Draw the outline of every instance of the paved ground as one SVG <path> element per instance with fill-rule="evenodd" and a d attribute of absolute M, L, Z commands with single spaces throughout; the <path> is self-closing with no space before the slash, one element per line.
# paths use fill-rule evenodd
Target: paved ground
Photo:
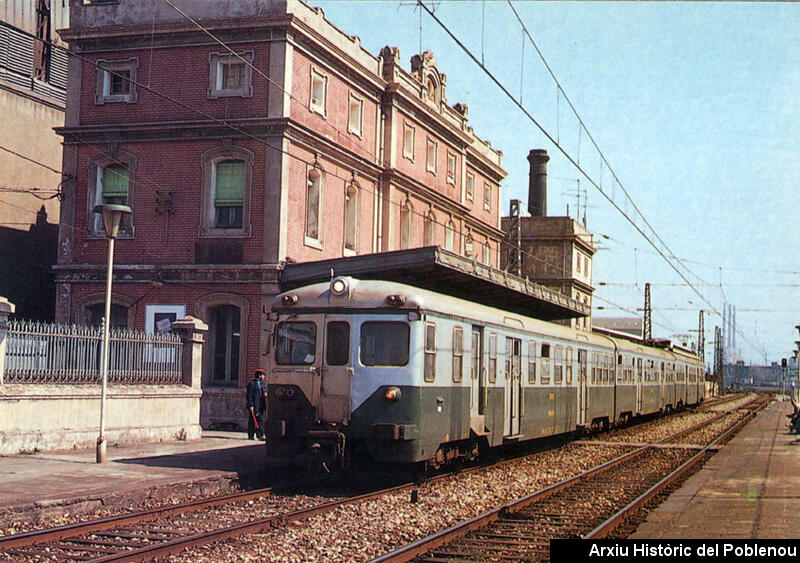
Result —
<path fill-rule="evenodd" d="M 205 432 L 201 440 L 144 444 L 108 448 L 108 461 L 104 464 L 95 463 L 95 450 L 74 450 L 31 454 L 0 455 L 0 522 L 10 514 L 22 511 L 35 518 L 60 510 L 83 512 L 106 506 L 137 503 L 149 497 L 158 498 L 203 492 L 214 492 L 234 489 L 242 485 L 257 484 L 268 470 L 263 442 L 247 440 L 245 433 L 225 432 Z"/>
<path fill-rule="evenodd" d="M 800 443 L 797 436 L 788 434 L 786 415 L 792 412 L 789 402 L 775 402 L 750 423 L 665 502 L 657 508 L 638 529 L 633 538 L 676 539 L 797 538 L 800 534 L 797 527 L 797 518 L 800 513 Z"/>

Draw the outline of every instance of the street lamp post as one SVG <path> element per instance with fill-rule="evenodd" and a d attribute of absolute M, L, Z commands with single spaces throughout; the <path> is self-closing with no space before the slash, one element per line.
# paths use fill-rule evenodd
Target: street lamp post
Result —
<path fill-rule="evenodd" d="M 96 457 L 96 463 L 104 463 L 106 459 L 106 442 L 104 434 L 105 418 L 105 408 L 109 361 L 109 341 L 113 268 L 114 242 L 119 232 L 120 225 L 123 215 L 130 214 L 132 210 L 129 206 L 116 204 L 104 204 L 95 206 L 94 212 L 102 215 L 103 221 L 108 242 L 108 250 L 107 273 L 105 303 L 105 311 L 103 323 L 103 331 L 101 365 L 102 384 L 101 389 L 100 424 L 99 435 L 97 440 Z"/>

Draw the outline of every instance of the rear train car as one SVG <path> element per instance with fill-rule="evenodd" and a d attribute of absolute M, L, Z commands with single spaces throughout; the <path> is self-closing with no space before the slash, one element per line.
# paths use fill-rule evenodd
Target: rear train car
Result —
<path fill-rule="evenodd" d="M 646 347 L 643 343 L 541 321 L 398 283 L 339 277 L 327 283 L 311 285 L 277 295 L 270 307 L 271 346 L 268 359 L 267 455 L 296 462 L 309 461 L 330 466 L 354 456 L 386 463 L 425 463 L 436 466 L 455 459 L 476 457 L 486 448 L 585 429 L 602 428 L 640 416 L 700 402 L 702 379 L 692 387 L 691 373 L 702 373 L 700 362 L 688 352 Z"/>

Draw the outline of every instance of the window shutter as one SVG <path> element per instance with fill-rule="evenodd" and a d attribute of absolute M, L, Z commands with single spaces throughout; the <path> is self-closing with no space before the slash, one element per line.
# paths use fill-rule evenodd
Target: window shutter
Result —
<path fill-rule="evenodd" d="M 121 197 L 124 198 L 128 196 L 129 173 L 126 166 L 119 164 L 113 164 L 103 168 L 102 181 L 103 185 L 102 194 L 103 198 Z"/>
<path fill-rule="evenodd" d="M 224 161 L 217 164 L 215 199 L 215 206 L 220 207 L 235 207 L 243 205 L 244 180 L 244 162 L 240 161 Z"/>

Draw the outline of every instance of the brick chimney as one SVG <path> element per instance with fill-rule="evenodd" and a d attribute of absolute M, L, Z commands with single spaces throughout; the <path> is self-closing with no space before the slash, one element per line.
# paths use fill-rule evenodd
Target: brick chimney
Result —
<path fill-rule="evenodd" d="M 529 187 L 528 210 L 531 216 L 536 217 L 542 217 L 547 216 L 547 164 L 549 157 L 546 150 L 542 149 L 533 149 L 529 152 L 528 159 L 530 164 L 529 179 Z"/>

